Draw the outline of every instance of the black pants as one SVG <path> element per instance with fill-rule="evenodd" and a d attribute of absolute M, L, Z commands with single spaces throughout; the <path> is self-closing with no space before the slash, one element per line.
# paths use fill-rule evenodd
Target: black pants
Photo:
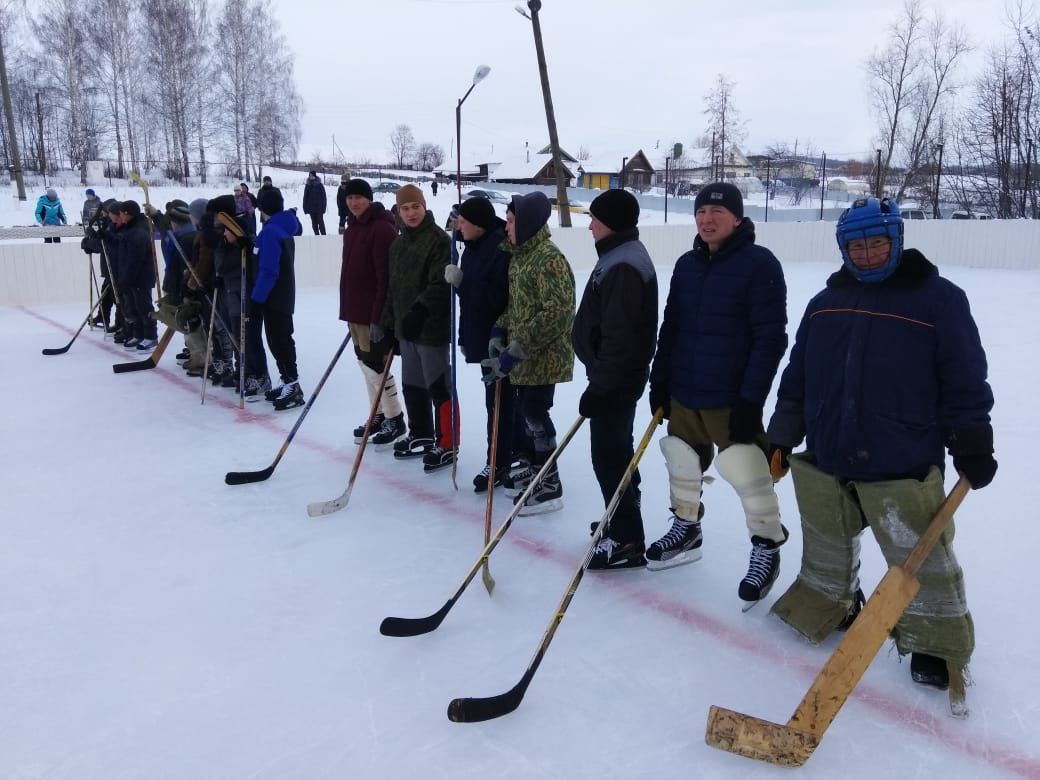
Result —
<path fill-rule="evenodd" d="M 263 327 L 266 333 L 267 344 L 275 360 L 281 379 L 284 383 L 298 380 L 297 357 L 295 343 L 293 338 L 294 326 L 292 314 L 276 310 L 266 305 L 256 305 L 258 319 L 262 319 Z"/>
<path fill-rule="evenodd" d="M 510 383 L 508 376 L 500 381 L 501 389 L 498 436 L 496 451 L 496 467 L 509 466 L 517 447 L 523 449 L 526 438 L 523 434 L 524 422 L 517 412 L 517 388 Z M 485 399 L 487 414 L 487 462 L 490 463 L 492 441 L 495 398 L 495 384 L 486 385 Z"/>
<path fill-rule="evenodd" d="M 543 385 L 521 386 L 517 388 L 517 402 L 524 421 L 526 432 L 531 441 L 533 460 L 534 464 L 544 462 L 549 453 L 556 448 L 556 431 L 549 413 L 554 401 L 555 384 Z"/>
<path fill-rule="evenodd" d="M 125 315 L 127 320 L 133 323 L 132 336 L 139 339 L 157 339 L 157 322 L 152 318 L 153 308 L 151 296 L 152 287 L 136 288 L 127 288 L 124 294 L 126 309 Z"/>
<path fill-rule="evenodd" d="M 45 237 L 44 239 L 45 243 L 61 243 L 61 236 L 55 236 L 53 237 Z"/>
<path fill-rule="evenodd" d="M 326 230 L 324 222 L 324 214 L 310 214 L 314 235 L 326 235 Z"/>
<path fill-rule="evenodd" d="M 636 399 L 612 400 L 611 407 L 606 414 L 590 419 L 591 458 L 594 471 L 606 506 L 611 500 L 634 454 L 633 433 Z M 608 535 L 618 543 L 645 542 L 643 525 L 640 508 L 640 476 L 637 469 L 623 494 L 609 525 Z"/>
<path fill-rule="evenodd" d="M 99 314 L 106 326 L 109 324 L 111 312 L 115 302 L 115 298 L 113 289 L 107 277 L 103 276 L 100 308 L 99 309 Z"/>

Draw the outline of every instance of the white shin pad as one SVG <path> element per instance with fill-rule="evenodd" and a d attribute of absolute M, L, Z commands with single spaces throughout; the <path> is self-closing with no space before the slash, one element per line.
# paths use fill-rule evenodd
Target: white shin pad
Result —
<path fill-rule="evenodd" d="M 671 508 L 680 519 L 694 521 L 698 519 L 703 480 L 699 456 L 693 448 L 678 436 L 669 435 L 660 439 L 660 447 L 665 459 L 669 475 Z"/>
<path fill-rule="evenodd" d="M 719 453 L 716 459 L 716 467 L 719 473 L 737 492 L 745 513 L 749 534 L 782 543 L 785 538 L 781 526 L 778 501 L 766 457 L 759 447 L 746 444 L 734 444 Z"/>

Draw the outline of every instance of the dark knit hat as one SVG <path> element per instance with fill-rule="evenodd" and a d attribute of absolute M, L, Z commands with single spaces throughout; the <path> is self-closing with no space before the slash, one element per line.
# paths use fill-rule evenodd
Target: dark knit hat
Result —
<path fill-rule="evenodd" d="M 190 214 L 188 204 L 182 200 L 174 200 L 167 204 L 167 214 L 171 220 L 176 221 L 182 224 L 190 222 Z"/>
<path fill-rule="evenodd" d="M 191 202 L 188 207 L 189 214 L 197 219 L 201 219 L 204 214 L 205 214 L 208 201 L 203 198 L 198 198 Z"/>
<path fill-rule="evenodd" d="M 140 204 L 133 200 L 128 200 L 121 202 L 120 207 L 121 212 L 132 217 L 136 217 L 142 214 Z"/>
<path fill-rule="evenodd" d="M 635 196 L 624 190 L 617 189 L 605 191 L 594 199 L 589 207 L 590 214 L 610 229 L 616 232 L 629 230 L 637 226 L 640 210 L 639 204 Z"/>
<path fill-rule="evenodd" d="M 276 214 L 284 210 L 284 199 L 279 189 L 273 187 L 262 189 L 258 194 L 257 205 L 261 212 L 269 216 Z"/>
<path fill-rule="evenodd" d="M 742 219 L 744 215 L 743 202 L 743 197 L 740 191 L 735 185 L 725 182 L 713 182 L 701 188 L 695 199 L 694 208 L 695 212 L 703 206 L 716 205 L 724 207 L 736 217 Z"/>
<path fill-rule="evenodd" d="M 495 226 L 498 221 L 494 208 L 489 199 L 479 196 L 473 196 L 464 201 L 459 208 L 460 216 L 476 226 L 487 230 Z"/>
<path fill-rule="evenodd" d="M 347 184 L 345 191 L 345 196 L 361 196 L 369 200 L 374 200 L 373 190 L 370 184 L 366 180 L 359 178 L 353 178 Z"/>
<path fill-rule="evenodd" d="M 96 194 L 94 190 L 95 189 L 89 188 L 85 190 L 85 195 L 90 198 L 94 198 Z"/>
<path fill-rule="evenodd" d="M 396 195 L 396 203 L 400 206 L 409 203 L 420 203 L 425 209 L 426 205 L 425 198 L 420 188 L 412 184 L 406 184 L 398 189 Z"/>
<path fill-rule="evenodd" d="M 236 214 L 236 206 L 235 199 L 233 195 L 228 194 L 219 196 L 210 200 L 207 204 L 206 211 L 212 213 L 225 213 L 231 216 Z"/>

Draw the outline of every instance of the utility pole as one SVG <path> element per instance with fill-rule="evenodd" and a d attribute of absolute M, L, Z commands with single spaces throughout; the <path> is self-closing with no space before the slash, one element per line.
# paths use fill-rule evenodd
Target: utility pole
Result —
<path fill-rule="evenodd" d="M 938 162 L 936 175 L 935 190 L 933 204 L 933 219 L 940 219 L 941 215 L 939 207 L 941 176 L 942 171 L 943 143 L 937 143 L 938 153 Z"/>
<path fill-rule="evenodd" d="M 1030 164 L 1032 153 L 1032 139 L 1027 137 L 1027 153 L 1025 163 L 1024 181 L 1022 194 L 1021 211 L 1021 217 L 1026 218 L 1026 208 L 1029 186 Z"/>
<path fill-rule="evenodd" d="M 766 162 L 767 164 L 766 189 L 765 212 L 764 222 L 768 222 L 770 192 L 771 170 L 771 156 L 767 156 Z"/>
<path fill-rule="evenodd" d="M 536 49 L 538 65 L 545 107 L 553 165 L 557 189 L 557 200 L 561 227 L 571 227 L 570 213 L 556 124 L 554 113 L 538 14 L 542 6 L 541 0 L 528 0 L 527 5 L 530 13 Z M 517 10 L 522 15 L 527 16 L 519 6 Z"/>
<path fill-rule="evenodd" d="M 820 215 L 819 219 L 823 221 L 824 203 L 824 196 L 826 188 L 826 152 L 823 152 L 822 157 L 821 191 L 820 202 Z"/>
<path fill-rule="evenodd" d="M 881 161 L 882 151 L 880 148 L 876 150 L 876 190 L 875 195 L 878 199 L 882 199 L 882 176 Z"/>
<path fill-rule="evenodd" d="M 6 123 L 11 164 L 11 172 L 16 182 L 19 201 L 26 201 L 27 199 L 15 126 L 11 96 L 6 67 L 5 53 L 3 47 L 3 36 L 0 32 L 0 86 Z"/>
<path fill-rule="evenodd" d="M 41 169 L 45 185 L 47 184 L 47 168 L 45 152 L 42 111 L 40 95 L 37 91 L 35 95 L 37 113 L 39 136 L 39 157 Z"/>

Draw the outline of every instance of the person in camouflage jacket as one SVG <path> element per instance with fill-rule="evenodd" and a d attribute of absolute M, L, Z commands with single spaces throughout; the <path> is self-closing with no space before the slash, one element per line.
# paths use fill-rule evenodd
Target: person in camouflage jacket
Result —
<path fill-rule="evenodd" d="M 571 334 L 575 313 L 575 285 L 572 271 L 564 255 L 551 240 L 547 222 L 552 210 L 548 199 L 541 191 L 522 196 L 515 195 L 507 208 L 507 240 L 502 247 L 514 255 L 509 270 L 509 298 L 506 310 L 493 327 L 489 344 L 489 358 L 481 363 L 485 367 L 484 381 L 490 384 L 506 374 L 518 389 L 518 401 L 530 441 L 528 454 L 532 470 L 540 468 L 556 447 L 556 432 L 548 410 L 552 407 L 556 384 L 572 380 L 574 359 Z M 521 515 L 562 508 L 562 487 L 554 464 L 533 493 Z M 505 480 L 507 490 L 526 487 L 524 468 Z"/>
<path fill-rule="evenodd" d="M 450 325 L 450 289 L 444 278 L 444 269 L 450 259 L 450 240 L 427 210 L 422 190 L 413 185 L 406 185 L 397 192 L 397 204 L 403 224 L 402 232 L 390 245 L 388 289 L 381 322 L 382 330 L 398 340 L 402 364 L 402 383 L 410 435 L 395 444 L 395 457 L 400 459 L 422 456 L 427 471 L 452 464 L 457 449 L 459 418 L 457 404 L 453 416 L 449 365 Z"/>

